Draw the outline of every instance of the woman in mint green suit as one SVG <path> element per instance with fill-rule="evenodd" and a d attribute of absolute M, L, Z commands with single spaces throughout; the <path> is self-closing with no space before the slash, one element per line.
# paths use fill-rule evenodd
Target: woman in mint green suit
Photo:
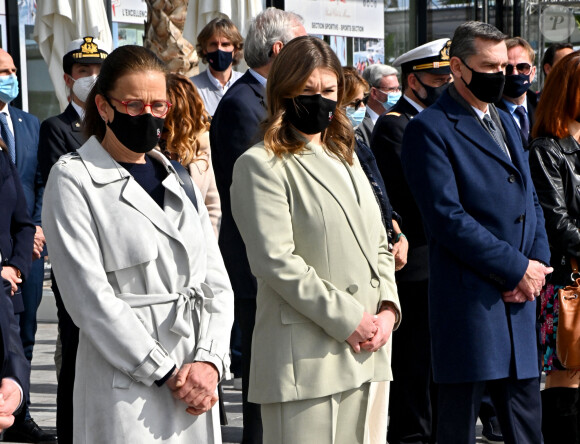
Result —
<path fill-rule="evenodd" d="M 261 404 L 265 444 L 327 444 L 363 442 L 370 381 L 391 380 L 391 371 L 386 341 L 401 319 L 394 277 L 394 257 L 388 250 L 387 237 L 373 192 L 353 149 L 353 130 L 341 106 L 343 79 L 340 63 L 328 45 L 319 39 L 305 36 L 295 39 L 285 46 L 275 60 L 268 76 L 267 94 L 269 115 L 264 123 L 264 141 L 250 149 L 236 161 L 231 189 L 232 211 L 246 246 L 250 266 L 258 282 L 256 323 L 253 338 L 249 400 Z"/>

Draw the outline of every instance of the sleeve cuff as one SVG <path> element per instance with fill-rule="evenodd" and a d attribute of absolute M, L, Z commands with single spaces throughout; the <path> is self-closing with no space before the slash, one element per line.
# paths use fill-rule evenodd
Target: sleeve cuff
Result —
<path fill-rule="evenodd" d="M 219 376 L 219 380 L 222 380 L 222 378 L 229 379 L 229 369 L 230 363 L 229 350 L 219 346 L 214 340 L 208 339 L 201 339 L 198 344 L 194 360 L 195 361 L 212 363 L 217 368 Z"/>
<path fill-rule="evenodd" d="M 175 364 L 166 351 L 159 343 L 149 354 L 145 359 L 134 371 L 130 372 L 131 378 L 150 386 L 157 381 L 162 379 L 171 371 Z"/>

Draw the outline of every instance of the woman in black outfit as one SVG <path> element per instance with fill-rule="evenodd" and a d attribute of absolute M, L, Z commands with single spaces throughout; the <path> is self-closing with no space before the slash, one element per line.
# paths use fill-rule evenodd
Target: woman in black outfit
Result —
<path fill-rule="evenodd" d="M 555 66 L 547 79 L 536 114 L 536 121 L 532 133 L 534 139 L 530 147 L 530 167 L 539 200 L 543 208 L 551 251 L 551 260 L 554 272 L 550 281 L 543 290 L 541 296 L 541 345 L 543 353 L 543 370 L 547 373 L 545 389 L 542 393 L 543 422 L 542 427 L 545 444 L 558 443 L 580 443 L 580 416 L 578 412 L 580 405 L 579 393 L 580 373 L 565 369 L 558 359 L 556 353 L 556 336 L 558 324 L 558 289 L 573 283 L 571 276 L 571 258 L 580 259 L 580 59 L 580 51 L 568 55 Z"/>

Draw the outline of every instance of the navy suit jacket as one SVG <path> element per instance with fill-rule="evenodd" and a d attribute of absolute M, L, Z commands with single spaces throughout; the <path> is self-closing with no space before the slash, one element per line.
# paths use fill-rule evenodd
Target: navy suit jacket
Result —
<path fill-rule="evenodd" d="M 32 260 L 33 242 L 35 227 L 29 216 L 23 188 L 16 167 L 11 161 L 6 151 L 0 151 L 0 254 L 2 258 L 2 265 L 10 265 L 20 269 L 24 279 L 28 276 Z M 12 299 L 16 312 L 20 313 L 25 308 L 19 291 Z"/>
<path fill-rule="evenodd" d="M 257 282 L 251 273 L 244 244 L 231 212 L 230 188 L 232 181 L 233 168 L 236 161 L 241 154 L 261 140 L 259 124 L 266 116 L 265 89 L 248 70 L 226 93 L 220 102 L 212 119 L 210 131 L 210 142 L 216 182 L 221 201 L 222 217 L 219 239 L 219 245 L 232 285 L 236 298 L 256 298 Z"/>
<path fill-rule="evenodd" d="M 528 149 L 529 144 L 532 139 L 531 133 L 533 127 L 535 123 L 535 114 L 538 102 L 539 97 L 537 93 L 529 89 L 526 94 L 527 109 L 529 122 L 529 133 L 528 140 L 523 141 L 524 149 Z M 502 110 L 511 115 L 502 97 L 496 104 L 497 107 Z M 523 134 L 519 131 L 524 139 Z"/>
<path fill-rule="evenodd" d="M 80 118 L 72 104 L 69 104 L 63 113 L 59 115 L 51 117 L 42 122 L 40 126 L 40 136 L 38 146 L 38 163 L 43 183 L 46 183 L 50 171 L 52 167 L 62 155 L 75 151 L 85 143 L 87 139 L 82 131 Z"/>
<path fill-rule="evenodd" d="M 29 392 L 29 368 L 30 364 L 24 354 L 19 333 L 19 326 L 14 315 L 14 310 L 11 303 L 10 295 L 10 285 L 8 281 L 0 278 L 0 347 L 0 379 L 7 377 L 11 378 L 17 381 L 25 394 Z"/>
<path fill-rule="evenodd" d="M 44 185 L 41 178 L 37 157 L 40 122 L 35 116 L 16 108 L 9 106 L 9 110 L 14 130 L 16 157 L 16 164 L 23 187 L 29 213 L 35 225 L 41 225 L 42 198 L 44 190 Z"/>
<path fill-rule="evenodd" d="M 504 303 L 501 292 L 515 289 L 526 271 L 529 259 L 537 259 L 548 264 L 550 256 L 542 211 L 530 176 L 527 153 L 523 151 L 519 130 L 510 115 L 499 111 L 511 157 L 511 161 L 472 113 L 450 95 L 448 89 L 437 102 L 409 122 L 403 138 L 402 161 L 405 176 L 422 214 L 430 248 L 429 312 L 435 382 L 441 383 L 475 382 L 509 377 L 529 378 L 538 377 L 537 348 L 535 325 L 536 302 Z"/>

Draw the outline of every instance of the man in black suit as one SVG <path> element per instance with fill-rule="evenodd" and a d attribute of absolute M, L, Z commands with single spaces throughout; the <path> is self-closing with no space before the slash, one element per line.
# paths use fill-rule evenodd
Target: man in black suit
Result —
<path fill-rule="evenodd" d="M 242 443 L 262 443 L 262 431 L 260 406 L 247 401 L 252 333 L 255 321 L 257 283 L 251 273 L 244 244 L 232 216 L 229 190 L 232 180 L 233 167 L 238 157 L 260 140 L 259 124 L 266 116 L 265 84 L 272 62 L 284 45 L 294 38 L 306 34 L 301 18 L 295 14 L 273 8 L 268 8 L 253 19 L 244 43 L 244 56 L 249 68 L 243 76 L 228 90 L 220 102 L 213 117 L 210 132 L 213 165 L 222 208 L 222 217 L 219 244 L 235 295 L 235 315 L 241 330 L 243 422 L 244 427 Z"/>
<path fill-rule="evenodd" d="M 505 84 L 502 99 L 495 105 L 499 108 L 509 113 L 519 127 L 524 149 L 527 149 L 530 138 L 531 130 L 535 121 L 535 111 L 537 106 L 538 98 L 537 94 L 529 89 L 536 75 L 536 66 L 534 66 L 535 52 L 529 43 L 521 37 L 515 37 L 506 40 L 506 44 L 508 51 L 508 64 L 506 68 Z"/>
<path fill-rule="evenodd" d="M 64 80 L 70 92 L 70 103 L 62 114 L 48 118 L 41 125 L 38 152 L 38 159 L 43 181 L 46 183 L 51 169 L 61 156 L 67 153 L 76 151 L 87 139 L 81 129 L 81 124 L 84 113 L 84 103 L 108 53 L 103 48 L 103 44 L 90 35 L 70 43 L 63 59 Z M 52 274 L 52 289 L 56 299 L 61 348 L 61 362 L 60 367 L 56 356 L 58 376 L 57 399 L 57 432 L 60 443 L 72 443 L 73 415 L 73 392 L 75 376 L 75 366 L 79 332 L 65 308 L 55 278 Z"/>
<path fill-rule="evenodd" d="M 428 248 L 421 215 L 405 179 L 400 159 L 403 134 L 408 123 L 421 111 L 432 104 L 446 87 L 451 78 L 448 52 L 451 40 L 441 39 L 418 47 L 398 57 L 392 65 L 402 68 L 403 97 L 384 115 L 378 119 L 371 137 L 371 146 L 386 186 L 387 194 L 393 206 L 401 216 L 404 223 L 402 228 L 409 240 L 409 248 L 406 267 L 396 273 L 399 297 L 405 314 L 405 320 L 393 336 L 393 346 L 392 367 L 394 380 L 391 384 L 390 399 L 390 423 L 388 431 L 388 442 L 394 444 L 410 442 L 423 443 L 433 442 L 432 423 L 434 424 L 431 395 L 432 383 L 430 340 L 428 314 Z"/>

